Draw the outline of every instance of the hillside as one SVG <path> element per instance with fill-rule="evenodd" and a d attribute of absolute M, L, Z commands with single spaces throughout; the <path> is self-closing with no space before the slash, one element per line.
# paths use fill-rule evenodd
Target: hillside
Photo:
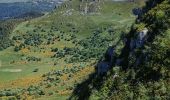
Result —
<path fill-rule="evenodd" d="M 170 32 L 169 23 L 169 19 L 170 5 L 168 0 L 156 0 L 154 3 L 150 0 L 149 0 L 144 7 L 144 0 L 135 0 L 135 2 L 113 2 L 113 0 L 70 0 L 72 1 L 67 1 L 57 7 L 51 12 L 40 17 L 23 21 L 11 20 L 1 24 L 0 35 L 3 39 L 0 45 L 5 47 L 0 49 L 0 99 L 16 99 L 21 100 L 25 99 L 50 100 L 60 100 L 71 99 L 75 100 L 100 99 L 157 99 L 166 99 L 170 96 L 169 73 L 169 36 Z M 138 11 L 139 10 L 137 18 L 133 15 L 134 11 Z"/>
<path fill-rule="evenodd" d="M 114 44 L 119 41 L 121 36 L 123 36 L 125 32 L 129 30 L 131 25 L 135 20 L 135 17 L 132 13 L 132 9 L 138 6 L 138 3 L 128 2 L 115 2 L 111 1 L 91 2 L 82 2 L 77 0 L 73 0 L 64 3 L 58 7 L 50 13 L 41 17 L 26 21 L 15 25 L 14 29 L 9 33 L 8 38 L 12 41 L 12 45 L 9 45 L 8 48 L 5 48 L 0 51 L 0 61 L 1 65 L 0 70 L 0 89 L 1 87 L 0 96 L 2 98 L 12 98 L 23 99 L 36 98 L 44 99 L 42 98 L 55 99 L 64 99 L 69 98 L 74 88 L 80 82 L 95 70 L 95 66 L 99 59 L 101 59 L 108 46 Z M 127 12 L 124 13 L 125 9 Z M 87 6 L 83 6 L 87 4 Z"/>
<path fill-rule="evenodd" d="M 90 75 L 89 78 L 78 85 L 76 89 L 74 90 L 73 94 L 69 99 L 80 99 L 78 100 L 85 99 L 105 99 L 122 100 L 126 99 L 143 100 L 158 99 L 162 100 L 162 99 L 166 100 L 170 99 L 170 80 L 169 82 L 170 76 L 170 58 L 169 53 L 170 47 L 169 43 L 170 30 L 169 32 L 170 26 L 170 21 L 169 23 L 170 15 L 169 16 L 170 8 L 170 4 L 169 0 L 157 0 L 153 3 L 152 0 L 148 0 L 145 6 L 142 10 L 142 15 L 139 15 L 137 19 L 136 18 L 136 23 L 132 26 L 131 31 L 121 40 L 124 41 L 124 46 L 121 50 L 121 53 L 114 52 L 118 49 L 116 44 L 114 46 L 113 59 L 110 59 L 113 63 L 113 67 L 111 67 L 105 75 L 99 76 L 95 73 Z M 104 62 L 110 61 L 109 56 L 106 56 Z M 100 66 L 96 72 L 100 71 Z"/>

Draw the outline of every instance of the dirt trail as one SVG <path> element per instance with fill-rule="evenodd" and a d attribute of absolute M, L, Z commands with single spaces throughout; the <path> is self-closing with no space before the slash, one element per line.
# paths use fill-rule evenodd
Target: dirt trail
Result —
<path fill-rule="evenodd" d="M 21 72 L 23 70 L 21 69 L 0 69 L 1 72 L 12 72 L 10 73 L 15 72 L 13 73 Z"/>

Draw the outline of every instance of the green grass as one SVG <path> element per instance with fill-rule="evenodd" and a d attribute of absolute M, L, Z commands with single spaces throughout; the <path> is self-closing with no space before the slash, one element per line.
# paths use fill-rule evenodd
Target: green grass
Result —
<path fill-rule="evenodd" d="M 0 80 L 1 78 L 0 82 L 4 82 L 13 80 L 26 77 L 32 77 L 36 75 L 42 75 L 42 74 L 50 71 L 53 66 L 53 65 L 48 64 L 47 62 L 43 62 L 39 64 L 40 63 L 36 63 L 20 64 L 10 64 L 10 62 L 15 61 L 20 61 L 20 60 L 22 57 L 20 53 L 16 53 L 12 51 L 10 47 L 9 49 L 8 49 L 4 51 L 0 52 L 0 59 L 1 63 L 0 72 Z M 19 69 L 23 70 L 20 72 L 16 72 L 4 71 L 2 71 L 7 69 Z M 37 68 L 40 70 L 36 73 L 32 72 Z M 47 59 L 46 61 L 48 61 Z"/>

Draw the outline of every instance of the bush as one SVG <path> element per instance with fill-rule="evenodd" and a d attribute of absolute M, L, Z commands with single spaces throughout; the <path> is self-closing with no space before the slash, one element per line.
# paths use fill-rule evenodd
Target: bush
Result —
<path fill-rule="evenodd" d="M 32 71 L 34 72 L 38 72 L 40 70 L 37 68 Z"/>

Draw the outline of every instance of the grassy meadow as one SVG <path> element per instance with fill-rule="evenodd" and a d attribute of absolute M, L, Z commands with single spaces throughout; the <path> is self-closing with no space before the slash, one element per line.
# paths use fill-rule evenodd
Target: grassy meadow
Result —
<path fill-rule="evenodd" d="M 77 0 L 73 0 L 72 2 L 64 3 L 56 9 L 49 13 L 41 17 L 26 21 L 19 24 L 14 28 L 9 37 L 13 40 L 14 45 L 0 52 L 0 89 L 9 89 L 14 92 L 18 88 L 23 88 L 25 92 L 21 92 L 22 95 L 18 98 L 33 98 L 31 99 L 40 98 L 36 100 L 47 100 L 66 99 L 71 93 L 75 85 L 84 79 L 91 73 L 94 71 L 94 67 L 98 61 L 103 55 L 109 46 L 114 44 L 118 42 L 123 34 L 129 31 L 131 24 L 134 23 L 135 17 L 132 13 L 132 9 L 138 6 L 138 3 L 128 2 L 120 2 L 104 1 L 97 4 L 101 8 L 96 12 L 86 14 L 82 14 L 78 7 L 81 3 Z M 35 87 L 41 90 L 41 92 L 34 91 Z M 7 96 L 1 96 L 3 93 L 0 92 L 0 97 L 4 98 Z M 123 42 L 119 43 L 123 45 Z M 26 88 L 31 88 L 30 90 Z M 20 89 L 17 91 L 21 91 Z"/>

